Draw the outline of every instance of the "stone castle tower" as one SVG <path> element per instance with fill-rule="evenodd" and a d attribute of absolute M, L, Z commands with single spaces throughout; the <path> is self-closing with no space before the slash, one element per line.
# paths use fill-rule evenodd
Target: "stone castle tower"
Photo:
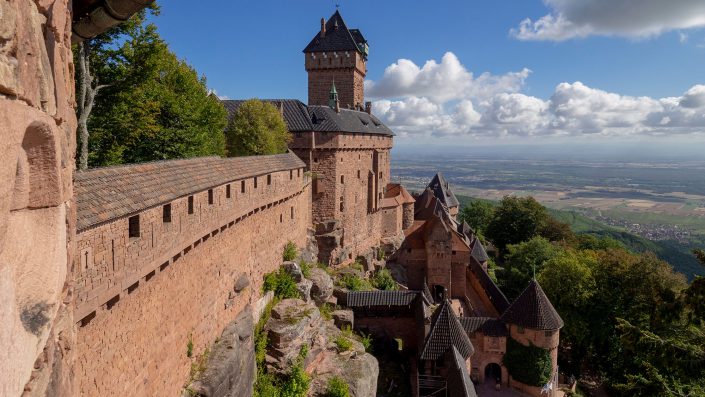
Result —
<path fill-rule="evenodd" d="M 337 10 L 327 21 L 321 20 L 321 27 L 319 32 L 306 47 L 303 51 L 305 55 L 305 68 L 308 73 L 308 105 L 328 105 L 330 89 L 334 83 L 338 91 L 340 108 L 362 109 L 364 101 L 364 93 L 363 84 L 367 69 L 366 64 L 368 52 L 367 42 L 358 29 L 348 29 L 339 12 Z"/>

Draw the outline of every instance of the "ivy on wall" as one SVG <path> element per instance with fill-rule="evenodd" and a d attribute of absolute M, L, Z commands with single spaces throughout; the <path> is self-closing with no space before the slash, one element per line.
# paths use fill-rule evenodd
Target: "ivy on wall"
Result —
<path fill-rule="evenodd" d="M 503 359 L 503 364 L 507 369 L 512 378 L 522 383 L 532 386 L 544 386 L 550 379 L 552 371 L 552 362 L 549 350 L 538 347 L 530 343 L 528 347 L 509 337 L 507 340 L 507 350 Z"/>

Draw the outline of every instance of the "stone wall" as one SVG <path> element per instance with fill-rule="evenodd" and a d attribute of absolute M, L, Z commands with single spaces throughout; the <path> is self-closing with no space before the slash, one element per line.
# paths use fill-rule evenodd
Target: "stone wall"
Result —
<path fill-rule="evenodd" d="M 379 244 L 382 237 L 382 213 L 379 206 L 383 198 L 384 188 L 390 181 L 390 150 L 392 146 L 392 137 L 379 135 L 342 133 L 314 133 L 296 133 L 290 147 L 307 165 L 314 179 L 313 198 L 313 222 L 316 224 L 334 219 L 339 221 L 339 226 L 342 231 L 341 246 L 332 256 L 332 262 L 337 263 L 353 259 Z"/>
<path fill-rule="evenodd" d="M 139 241 L 125 241 L 127 226 L 123 219 L 79 234 L 80 252 L 115 239 L 127 245 L 118 250 L 126 259 L 116 261 L 116 271 L 107 278 L 119 293 L 103 304 L 91 300 L 92 296 L 111 296 L 91 293 L 91 289 L 77 291 L 82 318 L 78 325 L 76 383 L 82 395 L 178 395 L 188 378 L 191 361 L 205 350 L 247 304 L 255 302 L 259 298 L 263 275 L 278 268 L 285 243 L 290 240 L 300 246 L 306 245 L 311 221 L 310 185 L 296 178 L 290 183 L 273 184 L 278 188 L 268 193 L 249 190 L 249 198 L 234 196 L 231 203 L 225 199 L 222 187 L 217 188 L 217 205 L 210 209 L 203 192 L 195 195 L 201 213 L 188 216 L 183 199 L 172 203 L 174 225 L 162 226 L 161 207 L 145 211 L 145 225 L 154 225 L 156 230 L 139 237 Z M 94 247 L 90 266 L 111 273 L 112 255 L 99 255 Z M 77 283 L 85 288 L 95 280 L 102 280 L 99 271 L 77 275 Z M 193 358 L 187 357 L 187 345 L 190 339 L 194 343 Z M 274 180 L 289 179 L 289 172 L 281 172 Z M 266 179 L 259 178 L 260 189 L 266 188 Z M 241 192 L 235 182 L 232 192 Z"/>
<path fill-rule="evenodd" d="M 74 164 L 76 119 L 73 107 L 73 66 L 71 48 L 71 18 L 68 0 L 25 1 L 13 0 L 0 0 L 0 122 L 2 126 L 0 144 L 0 221 L 0 303 L 0 342 L 3 347 L 0 353 L 0 395 L 20 395 L 24 389 L 27 395 L 70 395 L 71 386 L 69 375 L 73 339 L 70 284 L 65 282 L 72 256 L 73 226 L 75 222 L 72 194 L 72 175 Z"/>

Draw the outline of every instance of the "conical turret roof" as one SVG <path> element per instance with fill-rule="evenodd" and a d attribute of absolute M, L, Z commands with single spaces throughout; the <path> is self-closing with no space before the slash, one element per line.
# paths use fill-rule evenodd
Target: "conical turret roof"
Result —
<path fill-rule="evenodd" d="M 443 302 L 436 310 L 432 318 L 430 330 L 425 342 L 421 355 L 421 360 L 435 360 L 442 356 L 454 345 L 465 360 L 474 353 L 474 348 L 458 318 L 453 311 L 449 301 L 445 298 Z"/>
<path fill-rule="evenodd" d="M 529 285 L 509 307 L 502 315 L 501 319 L 506 323 L 521 326 L 525 328 L 537 330 L 557 330 L 565 326 L 563 321 L 536 280 L 532 279 Z"/>
<path fill-rule="evenodd" d="M 454 194 L 451 190 L 449 184 L 445 179 L 440 172 L 435 175 L 427 187 L 434 191 L 433 192 L 435 196 L 439 199 L 448 207 L 454 207 L 459 206 L 459 202 Z"/>

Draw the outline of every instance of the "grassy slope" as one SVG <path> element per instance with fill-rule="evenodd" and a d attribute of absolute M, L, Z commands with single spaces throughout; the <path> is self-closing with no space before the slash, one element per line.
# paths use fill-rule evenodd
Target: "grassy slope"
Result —
<path fill-rule="evenodd" d="M 664 241 L 653 241 L 617 228 L 607 225 L 578 213 L 572 211 L 549 209 L 549 213 L 558 220 L 569 224 L 574 232 L 612 238 L 620 242 L 629 249 L 636 252 L 652 251 L 662 259 L 668 262 L 678 271 L 684 274 L 690 279 L 696 274 L 703 275 L 705 270 L 690 252 L 691 248 L 705 247 L 705 241 L 698 241 L 688 246 L 682 245 L 675 241 L 668 240 Z M 464 196 L 457 196 L 462 206 L 473 200 L 492 201 Z"/>

